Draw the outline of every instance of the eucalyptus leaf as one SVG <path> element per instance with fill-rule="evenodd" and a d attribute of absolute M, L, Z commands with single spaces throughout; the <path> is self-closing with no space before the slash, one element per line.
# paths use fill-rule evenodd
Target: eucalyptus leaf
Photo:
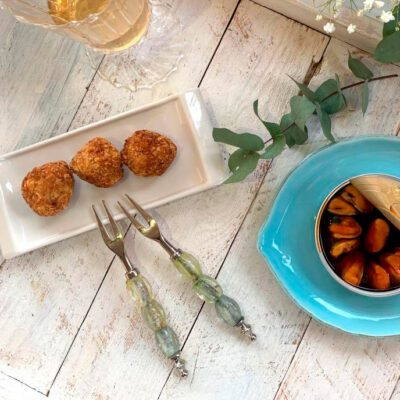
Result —
<path fill-rule="evenodd" d="M 298 127 L 302 130 L 304 130 L 305 124 L 307 121 L 315 111 L 315 105 L 309 100 L 305 97 L 301 96 L 293 96 L 290 100 L 291 111 L 291 115 L 294 121 Z"/>
<path fill-rule="evenodd" d="M 246 150 L 258 151 L 264 149 L 264 142 L 259 136 L 249 133 L 238 134 L 225 128 L 213 128 L 213 139 L 217 142 L 228 144 Z"/>
<path fill-rule="evenodd" d="M 378 43 L 378 45 L 374 53 L 374 58 L 379 61 L 385 63 L 396 62 L 400 62 L 400 31 L 397 31 L 388 36 L 384 37 L 382 41 Z"/>
<path fill-rule="evenodd" d="M 265 122 L 265 125 L 267 128 L 272 137 L 277 137 L 275 136 L 280 135 L 281 132 L 279 124 L 269 122 Z"/>
<path fill-rule="evenodd" d="M 260 115 L 259 117 L 258 106 L 258 100 L 255 100 L 253 104 L 253 110 L 256 115 L 258 118 L 264 125 L 267 129 L 271 135 L 273 137 L 280 134 L 280 128 L 279 124 L 274 123 L 265 121 L 261 119 Z"/>
<path fill-rule="evenodd" d="M 366 112 L 368 107 L 369 99 L 369 92 L 368 81 L 365 81 L 363 85 L 362 92 L 362 110 L 364 116 Z"/>
<path fill-rule="evenodd" d="M 331 142 L 335 142 L 335 140 L 332 134 L 331 129 L 331 120 L 329 115 L 326 111 L 322 110 L 321 106 L 317 103 L 316 109 L 317 115 L 320 121 L 323 132 L 326 138 L 330 140 Z"/>
<path fill-rule="evenodd" d="M 265 149 L 265 152 L 261 154 L 260 158 L 263 159 L 271 159 L 277 156 L 282 152 L 284 148 L 286 143 L 285 137 L 283 134 L 278 136 L 274 137 L 273 143 Z"/>
<path fill-rule="evenodd" d="M 318 100 L 321 104 L 322 109 L 329 114 L 334 114 L 340 111 L 345 105 L 344 96 L 340 92 L 340 88 L 336 79 L 328 79 L 321 84 L 315 92 L 318 98 Z M 330 94 L 335 93 L 334 96 Z"/>
<path fill-rule="evenodd" d="M 356 76 L 364 80 L 365 80 L 369 79 L 373 77 L 373 74 L 371 70 L 361 61 L 357 59 L 353 58 L 349 51 L 348 61 L 348 65 L 350 69 L 353 73 Z"/>
<path fill-rule="evenodd" d="M 260 157 L 259 153 L 252 151 L 245 151 L 242 149 L 237 149 L 231 156 L 229 161 L 230 165 L 230 169 L 234 169 L 233 174 L 223 183 L 231 183 L 238 182 L 243 180 L 256 169 Z M 233 156 L 234 160 L 230 161 Z"/>
<path fill-rule="evenodd" d="M 245 154 L 249 153 L 249 151 L 248 150 L 238 149 L 237 150 L 233 152 L 230 156 L 228 160 L 228 166 L 230 170 L 232 173 L 236 171 L 241 163 L 242 163 L 242 160 Z"/>
<path fill-rule="evenodd" d="M 295 123 L 291 114 L 285 114 L 281 120 L 280 127 L 283 134 L 284 132 L 287 146 L 291 147 L 296 144 L 299 145 L 303 144 L 308 138 L 308 131 L 305 125 L 304 130 L 300 129 Z"/>
<path fill-rule="evenodd" d="M 309 87 L 304 84 L 297 81 L 293 78 L 289 76 L 295 83 L 298 87 L 303 95 L 311 101 L 313 102 L 318 100 L 317 96 L 316 95 Z"/>
<path fill-rule="evenodd" d="M 337 84 L 339 94 L 342 95 L 343 100 L 345 104 L 346 105 L 347 105 L 347 101 L 345 96 L 343 94 L 341 87 L 341 85 L 339 77 L 337 73 L 335 73 L 335 77 Z"/>

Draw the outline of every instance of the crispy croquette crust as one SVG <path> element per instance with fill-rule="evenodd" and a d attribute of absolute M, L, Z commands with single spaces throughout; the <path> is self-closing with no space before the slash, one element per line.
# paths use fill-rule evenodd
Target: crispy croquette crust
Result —
<path fill-rule="evenodd" d="M 70 167 L 74 173 L 78 175 L 83 180 L 96 186 L 106 188 L 113 186 L 116 183 L 123 177 L 123 170 L 120 152 L 107 140 L 103 138 L 98 137 L 91 140 L 80 150 L 79 150 L 70 163 Z"/>
<path fill-rule="evenodd" d="M 22 196 L 34 212 L 41 216 L 53 216 L 58 214 L 65 209 L 66 209 L 73 194 L 74 186 L 74 179 L 71 171 L 65 161 L 60 161 L 56 162 L 51 162 L 35 168 L 26 175 L 22 183 L 21 188 Z"/>
<path fill-rule="evenodd" d="M 127 165 L 129 169 L 137 175 L 142 176 L 160 176 L 166 171 L 176 157 L 177 149 L 176 145 L 168 138 L 155 132 L 153 132 L 146 130 L 141 130 L 136 132 L 126 140 L 124 147 L 121 153 L 123 163 Z"/>

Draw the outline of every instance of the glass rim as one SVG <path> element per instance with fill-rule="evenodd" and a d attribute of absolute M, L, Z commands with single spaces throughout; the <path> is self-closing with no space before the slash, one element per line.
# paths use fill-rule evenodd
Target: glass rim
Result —
<path fill-rule="evenodd" d="M 73 26 L 77 26 L 84 23 L 89 21 L 91 22 L 96 20 L 104 13 L 108 10 L 114 0 L 110 0 L 104 8 L 100 11 L 96 13 L 92 13 L 88 15 L 82 20 L 74 20 L 68 21 L 61 17 L 57 17 L 58 20 L 66 22 L 59 24 L 55 23 L 57 22 L 49 23 L 50 22 L 43 23 L 39 23 L 31 22 L 24 17 L 20 15 L 16 15 L 8 5 L 3 1 L 5 0 L 0 0 L 0 9 L 6 10 L 6 11 L 19 20 L 25 23 L 38 26 L 46 27 L 50 29 L 62 28 L 67 27 Z M 35 5 L 29 4 L 28 6 L 33 8 L 41 13 L 48 15 L 46 16 L 54 17 L 50 12 L 46 12 Z M 152 4 L 150 0 L 144 0 L 145 3 L 146 1 L 151 12 Z M 26 4 L 25 0 L 15 0 L 16 3 Z M 51 0 L 49 1 L 55 1 Z"/>

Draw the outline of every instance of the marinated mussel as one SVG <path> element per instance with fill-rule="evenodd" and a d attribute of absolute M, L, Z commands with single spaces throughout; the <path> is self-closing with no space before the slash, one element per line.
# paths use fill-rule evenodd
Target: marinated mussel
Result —
<path fill-rule="evenodd" d="M 337 215 L 346 216 L 352 216 L 357 214 L 357 211 L 355 207 L 344 200 L 343 198 L 339 197 L 335 197 L 329 202 L 328 207 L 328 211 L 333 214 Z"/>
<path fill-rule="evenodd" d="M 354 218 L 346 216 L 342 217 L 337 217 L 333 218 L 331 223 L 328 228 L 331 234 L 334 239 L 351 239 L 356 238 L 361 235 L 362 231 L 361 227 Z"/>
<path fill-rule="evenodd" d="M 375 289 L 382 290 L 386 290 L 390 288 L 390 278 L 388 272 L 381 266 L 375 262 L 371 261 L 368 266 L 367 271 L 367 276 L 368 282 L 371 287 Z"/>
<path fill-rule="evenodd" d="M 334 241 L 330 249 L 330 253 L 333 258 L 337 258 L 343 254 L 348 253 L 356 249 L 360 246 L 361 242 L 361 239 L 357 238 L 355 239 L 347 239 Z"/>
<path fill-rule="evenodd" d="M 340 196 L 346 201 L 354 206 L 359 212 L 364 213 L 369 213 L 373 211 L 374 207 L 352 184 L 346 186 Z"/>
<path fill-rule="evenodd" d="M 340 273 L 342 279 L 351 284 L 355 286 L 360 285 L 363 277 L 365 261 L 365 255 L 360 251 L 354 251 L 344 256 L 340 261 L 338 265 Z"/>
<path fill-rule="evenodd" d="M 376 218 L 369 226 L 365 238 L 365 250 L 371 253 L 376 253 L 381 251 L 385 245 L 389 235 L 390 229 L 389 225 L 386 221 L 381 218 Z"/>
<path fill-rule="evenodd" d="M 400 286 L 400 233 L 353 185 L 349 184 L 343 188 L 331 199 L 322 215 L 321 224 L 321 238 L 326 257 L 337 274 L 346 282 L 352 285 L 381 291 Z"/>

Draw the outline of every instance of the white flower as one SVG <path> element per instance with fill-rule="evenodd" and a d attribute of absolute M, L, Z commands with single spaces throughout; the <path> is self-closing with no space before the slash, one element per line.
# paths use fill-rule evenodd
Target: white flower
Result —
<path fill-rule="evenodd" d="M 374 7 L 376 8 L 380 8 L 384 7 L 385 3 L 384 1 L 374 1 Z"/>
<path fill-rule="evenodd" d="M 327 22 L 324 26 L 323 28 L 325 32 L 330 33 L 336 32 L 335 31 L 336 29 L 334 23 L 330 22 Z"/>
<path fill-rule="evenodd" d="M 352 24 L 349 24 L 347 28 L 348 33 L 350 34 L 354 33 L 356 29 L 356 25 Z"/>
<path fill-rule="evenodd" d="M 395 20 L 395 18 L 392 13 L 391 11 L 386 11 L 388 12 L 383 11 L 380 17 L 381 21 L 384 21 L 382 22 L 387 23 L 393 20 Z"/>
<path fill-rule="evenodd" d="M 371 10 L 373 8 L 374 4 L 374 0 L 364 0 L 363 4 L 364 6 L 364 10 L 367 11 Z"/>
<path fill-rule="evenodd" d="M 363 10 L 359 9 L 361 10 L 357 10 L 357 16 L 360 17 L 363 15 Z"/>
<path fill-rule="evenodd" d="M 321 14 L 317 14 L 315 18 L 316 21 L 319 21 L 323 19 L 323 16 Z"/>

